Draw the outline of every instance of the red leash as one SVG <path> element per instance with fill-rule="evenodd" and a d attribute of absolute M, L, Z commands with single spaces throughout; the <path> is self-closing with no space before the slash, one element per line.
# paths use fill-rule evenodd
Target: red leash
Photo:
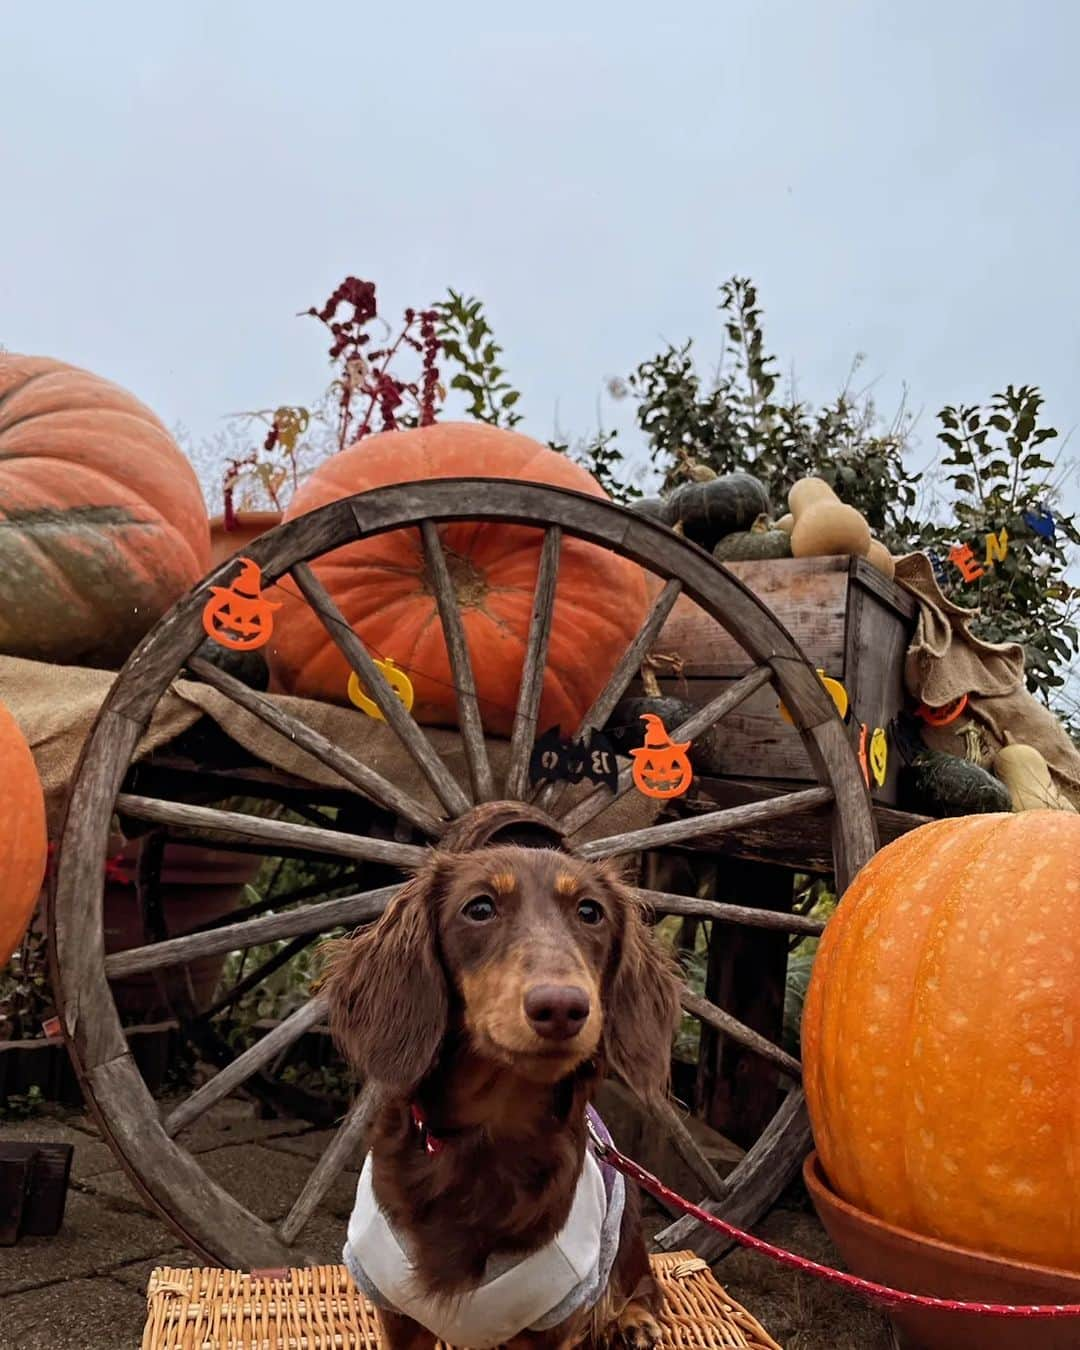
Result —
<path fill-rule="evenodd" d="M 841 1272 L 793 1253 L 757 1238 L 684 1199 L 635 1162 L 604 1142 L 593 1128 L 591 1122 L 586 1122 L 591 1141 L 599 1158 L 633 1181 L 656 1199 L 677 1209 L 727 1237 L 736 1243 L 797 1271 L 814 1276 L 888 1307 L 912 1307 L 949 1312 L 976 1314 L 989 1317 L 1042 1319 L 1080 1318 L 1080 1304 L 1060 1305 L 1019 1305 L 966 1302 L 912 1294 Z"/>

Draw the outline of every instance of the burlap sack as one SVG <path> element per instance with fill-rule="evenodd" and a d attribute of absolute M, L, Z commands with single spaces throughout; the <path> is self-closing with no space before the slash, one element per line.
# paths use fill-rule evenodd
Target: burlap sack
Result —
<path fill-rule="evenodd" d="M 1054 714 L 1025 688 L 1023 648 L 1018 643 L 990 644 L 972 634 L 969 626 L 975 612 L 953 604 L 942 594 L 927 555 L 919 552 L 897 559 L 895 580 L 918 601 L 917 627 L 905 659 L 905 685 L 910 696 L 938 708 L 967 693 L 969 698 L 965 715 L 943 728 L 924 727 L 923 738 L 930 747 L 987 764 L 1008 739 L 1037 749 L 1046 761 L 1059 787 L 1075 802 L 1080 802 L 1080 752 Z"/>
<path fill-rule="evenodd" d="M 0 656 L 0 700 L 9 708 L 28 740 L 45 790 L 51 837 L 55 837 L 81 751 L 115 674 L 86 668 L 64 667 Z M 195 681 L 177 680 L 159 702 L 135 757 L 141 758 L 167 745 L 206 715 L 242 748 L 269 765 L 322 786 L 338 788 L 346 786 L 335 772 L 213 689 Z M 267 695 L 277 705 L 322 734 L 438 814 L 443 814 L 425 778 L 386 724 L 350 708 L 279 695 Z M 661 803 L 632 791 L 600 814 L 570 840 L 575 844 L 644 827 L 655 821 Z M 459 782 L 467 782 L 461 738 L 456 732 L 430 728 L 426 732 L 438 754 Z M 497 783 L 505 772 L 509 744 L 493 740 L 487 745 Z M 585 784 L 564 797 L 568 804 L 591 789 Z"/>

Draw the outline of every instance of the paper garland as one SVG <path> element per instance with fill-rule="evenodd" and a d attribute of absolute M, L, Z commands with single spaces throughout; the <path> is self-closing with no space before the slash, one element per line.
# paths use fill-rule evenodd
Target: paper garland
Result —
<path fill-rule="evenodd" d="M 237 559 L 241 571 L 229 586 L 211 586 L 211 597 L 203 607 L 202 618 L 204 631 L 213 641 L 230 650 L 249 651 L 262 647 L 270 640 L 273 630 L 273 614 L 282 607 L 280 602 L 268 601 L 262 594 L 261 570 L 252 559 L 242 557 Z"/>

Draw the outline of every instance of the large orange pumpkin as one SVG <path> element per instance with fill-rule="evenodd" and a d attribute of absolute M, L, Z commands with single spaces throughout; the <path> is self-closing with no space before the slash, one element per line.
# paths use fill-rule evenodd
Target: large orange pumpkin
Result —
<path fill-rule="evenodd" d="M 1080 817 L 1060 811 L 943 819 L 917 829 L 884 848 L 858 875 L 830 921 L 818 951 L 803 1018 L 804 1079 L 816 1145 L 828 1178 L 841 1198 L 891 1224 L 967 1248 L 1070 1270 L 1080 1270 Z"/>
<path fill-rule="evenodd" d="M 454 726 L 458 714 L 447 651 L 417 529 L 409 528 L 347 546 L 317 562 L 313 568 L 373 655 L 391 659 L 408 673 L 415 690 L 413 713 L 424 724 Z M 330 458 L 315 471 L 290 504 L 287 519 L 352 494 L 394 483 L 463 476 L 526 480 L 605 496 L 593 477 L 569 459 L 520 434 L 474 423 L 446 423 L 419 429 L 375 435 Z M 458 523 L 440 528 L 463 619 L 486 729 L 493 734 L 508 734 L 513 721 L 543 536 L 539 529 L 495 523 Z M 647 608 L 644 575 L 636 565 L 580 540 L 564 538 L 540 715 L 541 731 L 557 724 L 569 733 L 588 709 L 643 620 Z M 300 695 L 346 704 L 349 667 L 313 613 L 290 586 L 284 586 L 285 607 L 277 619 L 269 660 L 278 687 Z"/>
<path fill-rule="evenodd" d="M 44 877 L 47 858 L 46 818 L 43 791 L 30 750 L 17 723 L 5 706 L 0 704 L 0 900 L 0 967 L 6 964 L 22 939 L 34 910 Z"/>
<path fill-rule="evenodd" d="M 131 394 L 95 375 L 52 359 L 0 354 L 0 653 L 47 661 L 110 667 L 121 663 L 152 624 L 209 568 L 209 524 L 195 473 L 161 422 Z"/>

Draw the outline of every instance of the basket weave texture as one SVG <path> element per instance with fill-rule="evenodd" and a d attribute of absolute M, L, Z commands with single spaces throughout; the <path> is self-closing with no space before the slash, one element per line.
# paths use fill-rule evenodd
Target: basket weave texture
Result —
<path fill-rule="evenodd" d="M 215 1268 L 187 1269 L 160 1267 L 151 1274 L 147 1292 L 148 1313 L 141 1350 L 379 1350 L 378 1326 L 374 1310 L 357 1289 L 343 1265 L 290 1269 L 283 1276 L 270 1278 Z M 663 1325 L 665 1350 L 783 1350 L 745 1309 L 731 1299 L 717 1282 L 708 1266 L 689 1252 L 653 1256 L 652 1263 L 664 1295 Z"/>

